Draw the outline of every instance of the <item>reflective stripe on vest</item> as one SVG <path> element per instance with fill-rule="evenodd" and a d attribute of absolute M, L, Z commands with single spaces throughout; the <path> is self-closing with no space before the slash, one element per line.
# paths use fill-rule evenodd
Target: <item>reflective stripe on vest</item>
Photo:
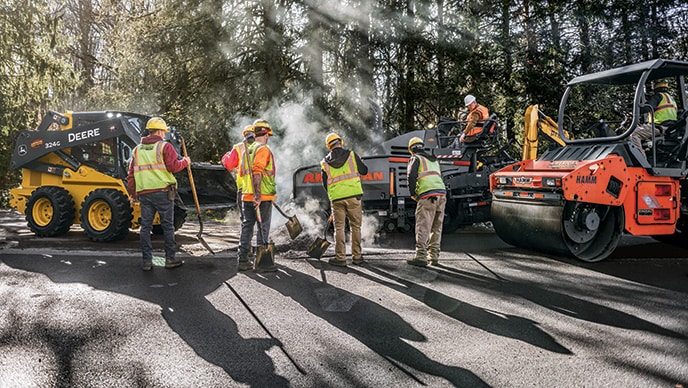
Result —
<path fill-rule="evenodd" d="M 275 173 L 274 162 L 274 157 L 268 145 L 257 142 L 255 142 L 249 146 L 249 152 L 246 158 L 246 162 L 247 172 L 251 171 L 255 158 L 255 156 L 259 148 L 263 147 L 267 147 L 269 154 L 269 159 L 262 174 L 261 187 L 261 195 L 275 195 L 276 193 Z M 246 173 L 243 180 L 244 181 L 243 192 L 245 194 L 253 194 L 254 190 L 253 189 L 252 173 Z"/>
<path fill-rule="evenodd" d="M 133 170 L 136 187 L 137 192 L 148 190 L 154 190 L 163 189 L 172 184 L 176 186 L 177 182 L 172 173 L 168 171 L 164 161 L 163 150 L 166 142 L 160 141 L 153 144 L 140 144 L 134 149 L 133 156 L 133 160 L 134 166 Z"/>
<path fill-rule="evenodd" d="M 655 124 L 660 124 L 668 120 L 677 120 L 677 106 L 675 100 L 671 96 L 666 93 L 661 93 L 662 98 L 658 105 L 655 109 L 654 116 L 654 120 Z"/>
<path fill-rule="evenodd" d="M 327 188 L 328 196 L 331 201 L 344 198 L 352 197 L 363 193 L 360 177 L 356 164 L 354 153 L 355 152 L 351 151 L 346 163 L 339 168 L 335 168 L 330 165 L 324 160 L 321 161 L 321 166 L 327 175 Z"/>
<path fill-rule="evenodd" d="M 489 118 L 489 110 L 483 106 L 478 104 L 474 110 L 470 113 L 477 111 L 480 115 L 480 119 L 476 123 L 474 127 L 468 132 L 467 136 L 472 136 L 477 134 L 481 132 L 484 121 Z"/>
<path fill-rule="evenodd" d="M 432 161 L 420 155 L 415 155 L 420 161 L 418 168 L 418 178 L 416 182 L 416 192 L 418 196 L 432 190 L 444 190 L 445 186 L 442 179 L 440 166 L 437 160 Z"/>

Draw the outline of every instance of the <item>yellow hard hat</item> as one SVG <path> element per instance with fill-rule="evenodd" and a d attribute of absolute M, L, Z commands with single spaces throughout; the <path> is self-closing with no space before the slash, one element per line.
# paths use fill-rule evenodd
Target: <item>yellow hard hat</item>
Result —
<path fill-rule="evenodd" d="M 423 140 L 418 137 L 414 137 L 410 139 L 408 145 L 408 151 L 411 153 L 413 153 L 412 148 L 416 145 L 421 144 L 419 145 L 424 145 Z"/>
<path fill-rule="evenodd" d="M 254 131 L 256 136 L 262 136 L 266 134 L 269 136 L 273 136 L 273 132 L 270 125 L 267 120 L 263 119 L 258 119 L 253 122 Z"/>
<path fill-rule="evenodd" d="M 342 146 L 344 145 L 344 142 L 342 138 L 337 134 L 333 132 L 326 136 L 325 142 L 328 149 L 329 149 L 333 148 L 331 146 L 335 141 L 339 141 Z"/>
<path fill-rule="evenodd" d="M 660 81 L 655 84 L 654 89 L 667 88 L 668 88 L 668 86 L 667 82 L 663 81 Z"/>
<path fill-rule="evenodd" d="M 252 125 L 247 125 L 242 132 L 242 136 L 246 138 L 248 136 L 255 136 L 254 126 Z"/>
<path fill-rule="evenodd" d="M 162 118 L 158 117 L 153 117 L 148 120 L 148 121 L 146 125 L 146 130 L 150 131 L 154 131 L 161 130 L 166 132 L 170 132 L 165 122 Z"/>

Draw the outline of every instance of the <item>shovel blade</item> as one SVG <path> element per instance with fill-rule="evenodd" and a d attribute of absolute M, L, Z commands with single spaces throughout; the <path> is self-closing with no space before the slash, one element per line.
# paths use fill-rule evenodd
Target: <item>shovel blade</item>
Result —
<path fill-rule="evenodd" d="M 325 252 L 326 252 L 329 247 L 331 243 L 325 239 L 321 238 L 317 238 L 309 247 L 306 253 L 311 257 L 316 259 L 320 259 Z"/>
<path fill-rule="evenodd" d="M 303 229 L 296 216 L 291 216 L 290 218 L 289 216 L 287 223 L 285 224 L 291 239 L 295 239 L 303 230 Z"/>
<path fill-rule="evenodd" d="M 256 253 L 256 257 L 254 267 L 254 272 L 273 272 L 277 270 L 274 260 L 274 243 L 268 243 L 267 245 L 254 247 Z"/>

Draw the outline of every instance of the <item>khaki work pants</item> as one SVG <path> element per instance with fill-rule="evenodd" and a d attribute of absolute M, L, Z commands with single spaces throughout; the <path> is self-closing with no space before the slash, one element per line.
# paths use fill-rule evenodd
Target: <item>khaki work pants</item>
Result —
<path fill-rule="evenodd" d="M 335 230 L 334 234 L 335 240 L 335 259 L 342 261 L 346 260 L 346 234 L 345 229 L 346 219 L 348 216 L 351 233 L 351 249 L 352 259 L 362 259 L 361 239 L 362 211 L 362 206 L 361 199 L 356 197 L 351 197 L 338 200 L 332 201 L 331 206 L 332 207 L 333 221 Z"/>
<path fill-rule="evenodd" d="M 420 198 L 417 203 L 415 218 L 416 254 L 415 259 L 420 260 L 437 261 L 439 257 L 441 241 L 443 221 L 446 202 L 446 196 L 435 196 L 427 198 Z"/>

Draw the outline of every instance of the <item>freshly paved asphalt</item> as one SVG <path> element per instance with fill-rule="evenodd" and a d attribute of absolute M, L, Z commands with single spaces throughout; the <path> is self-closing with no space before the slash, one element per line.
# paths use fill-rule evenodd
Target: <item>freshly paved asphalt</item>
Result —
<path fill-rule="evenodd" d="M 157 266 L 150 272 L 141 272 L 136 231 L 121 243 L 91 244 L 76 227 L 62 238 L 35 238 L 17 212 L 0 209 L 0 387 L 281 387 L 483 386 L 506 387 L 676 387 L 688 383 L 688 252 L 645 238 L 624 237 L 621 245 L 607 261 L 591 265 L 510 247 L 488 230 L 470 230 L 444 237 L 441 266 L 424 268 L 408 266 L 403 260 L 412 256 L 412 235 L 389 235 L 364 244 L 367 265 L 337 268 L 305 255 L 310 235 L 289 243 L 276 231 L 278 273 L 236 272 L 236 225 L 205 223 L 206 239 L 217 254 L 207 254 L 195 238 L 199 225 L 190 219 L 180 231 L 177 239 L 185 265 L 172 271 Z M 161 248 L 161 238 L 155 237 L 156 248 Z"/>

